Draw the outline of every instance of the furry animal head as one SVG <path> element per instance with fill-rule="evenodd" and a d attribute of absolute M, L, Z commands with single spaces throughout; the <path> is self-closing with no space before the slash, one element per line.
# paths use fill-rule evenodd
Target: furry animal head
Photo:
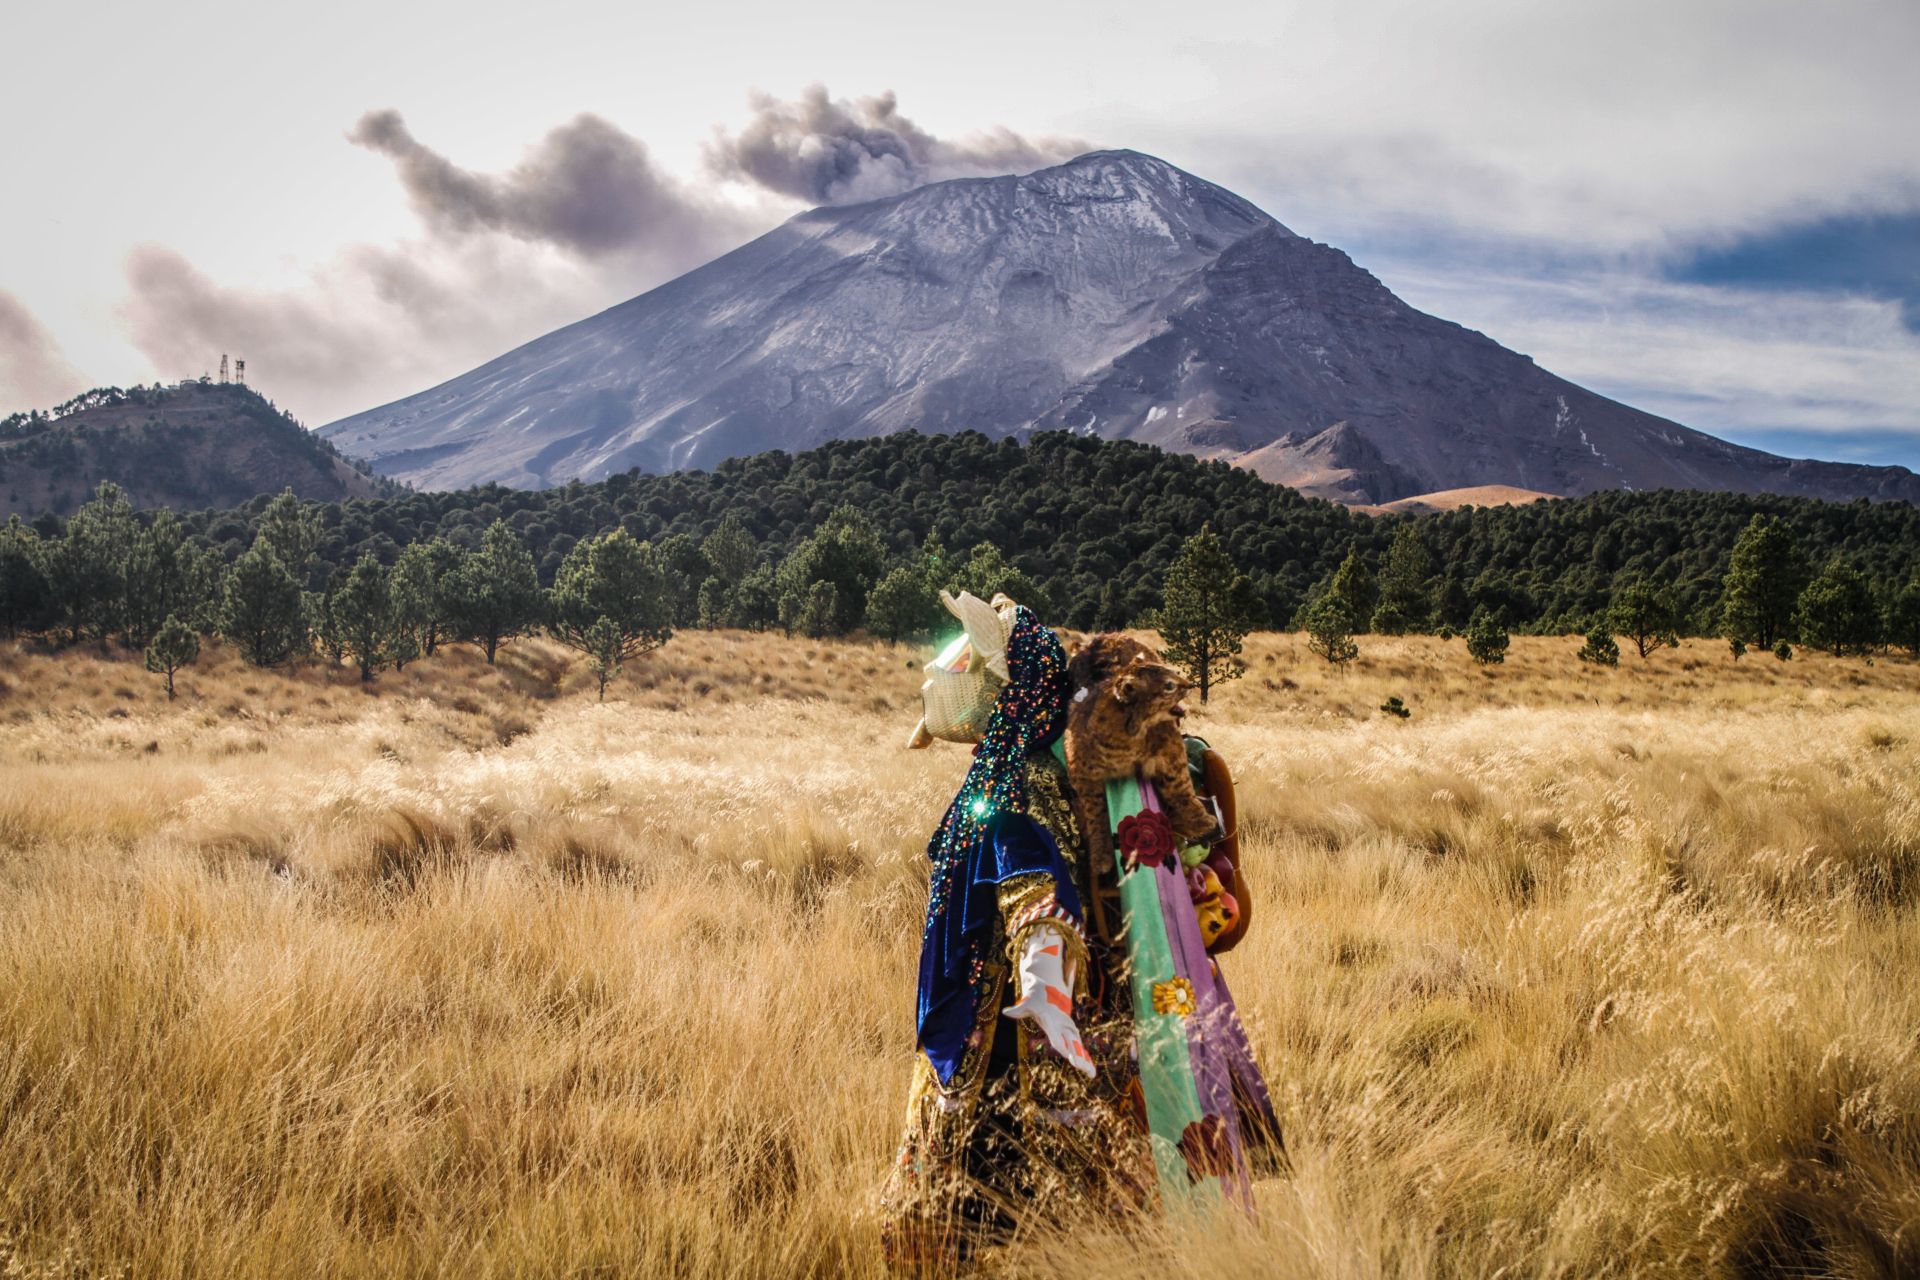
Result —
<path fill-rule="evenodd" d="M 1192 685 L 1169 665 L 1137 656 L 1114 678 L 1111 688 L 1115 700 L 1126 709 L 1130 720 L 1136 724 L 1145 723 L 1164 715 L 1177 719 L 1186 713 L 1181 701 Z"/>
<path fill-rule="evenodd" d="M 1160 655 L 1149 646 L 1129 636 L 1114 631 L 1093 636 L 1079 646 L 1074 652 L 1068 666 L 1068 677 L 1077 689 L 1092 689 L 1106 682 L 1137 659 L 1152 662 L 1160 662 Z"/>

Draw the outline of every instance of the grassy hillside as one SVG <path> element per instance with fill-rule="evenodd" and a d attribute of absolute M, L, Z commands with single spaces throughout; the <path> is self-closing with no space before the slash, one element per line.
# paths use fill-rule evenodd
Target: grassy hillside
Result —
<path fill-rule="evenodd" d="M 189 508 L 238 505 L 253 497 L 290 488 L 301 497 L 325 501 L 395 495 L 402 489 L 347 458 L 249 388 L 237 384 L 188 382 L 165 388 L 98 388 L 44 415 L 16 414 L 0 422 L 0 515 L 70 514 L 106 479 L 122 485 L 135 506 Z"/>
<path fill-rule="evenodd" d="M 250 670 L 218 646 L 182 676 L 175 704 L 134 660 L 0 646 L 0 1271 L 155 1276 L 878 1275 L 873 1197 L 897 1137 L 911 1057 L 912 978 L 925 896 L 924 842 L 966 766 L 960 748 L 907 753 L 921 651 L 719 632 L 680 639 L 627 669 L 600 705 L 579 663 L 545 641 L 510 644 L 493 670 L 463 645 L 364 689 L 347 669 Z M 1904 659 L 1729 662 L 1721 645 L 1690 644 L 1611 671 L 1581 666 L 1568 639 L 1517 638 L 1504 668 L 1474 669 L 1457 640 L 1373 640 L 1344 675 L 1309 657 L 1299 636 L 1252 639 L 1249 673 L 1194 716 L 1238 774 L 1257 924 L 1224 964 L 1279 1104 L 1293 1171 L 1257 1186 L 1260 1219 L 1038 1241 L 1005 1261 L 1005 1273 L 1177 1277 L 1896 1275 L 1920 1269 L 1920 772 L 1920 667 Z M 1404 724 L 1374 711 L 1392 693 L 1414 710 Z"/>

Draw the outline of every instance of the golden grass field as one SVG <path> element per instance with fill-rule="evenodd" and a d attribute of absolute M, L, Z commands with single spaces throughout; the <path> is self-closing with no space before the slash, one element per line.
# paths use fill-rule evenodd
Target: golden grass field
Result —
<path fill-rule="evenodd" d="M 255 672 L 216 647 L 182 675 L 177 703 L 131 658 L 0 645 L 0 1275 L 177 1277 L 874 1275 L 880 1271 L 873 1197 L 897 1138 L 911 1061 L 912 984 L 925 891 L 924 843 L 966 765 L 959 747 L 905 753 L 923 653 L 905 647 L 690 633 L 627 668 L 601 705 L 583 668 L 547 641 L 510 644 L 496 670 L 459 648 L 363 688 L 349 671 Z M 1364 638 L 1356 670 L 1333 673 L 1291 635 L 1251 639 L 1249 672 L 1191 718 L 1236 767 L 1256 908 L 1253 934 L 1225 963 L 1281 1111 L 1292 1171 L 1258 1184 L 1258 1222 L 1225 1220 L 1038 1241 L 1005 1259 L 1008 1274 L 1191 1277 L 1912 1275 L 1920 1266 L 1920 667 L 1905 659 L 1745 658 L 1703 641 L 1603 672 L 1576 663 L 1577 639 L 1517 638 L 1506 666 L 1480 672 L 1457 640 Z M 1406 698 L 1410 722 L 1374 711 L 1389 693 Z"/>

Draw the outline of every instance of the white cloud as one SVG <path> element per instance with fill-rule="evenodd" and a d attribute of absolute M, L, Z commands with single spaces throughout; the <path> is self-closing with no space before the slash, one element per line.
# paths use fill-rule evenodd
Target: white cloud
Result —
<path fill-rule="evenodd" d="M 1161 139 L 1208 166 L 1201 171 L 1266 201 L 1277 217 L 1334 242 L 1413 233 L 1577 247 L 1586 252 L 1658 254 L 1826 214 L 1911 209 L 1920 200 L 1920 79 L 1912 69 L 1920 39 L 1920 6 L 1901 0 L 1842 0 L 1816 5 L 1780 0 L 1620 0 L 1592 6 L 1473 0 L 1427 5 L 1357 0 L 1339 5 L 1284 5 L 1268 31 L 1236 29 L 1232 39 L 1188 43 L 1213 70 L 1202 128 L 1185 116 L 1143 111 L 1108 132 Z"/>
<path fill-rule="evenodd" d="M 289 40 L 272 13 L 237 10 L 229 0 L 186 0 L 185 6 L 125 15 L 136 37 L 98 48 L 93 90 L 74 98 L 61 59 L 27 59 L 0 80 L 0 107 L 35 125 L 0 135 L 0 171 L 37 197 L 0 205 L 0 240 L 36 249 L 6 263 L 6 282 L 95 380 L 141 374 L 106 363 L 84 267 L 156 238 L 179 249 L 208 276 L 192 288 L 149 259 L 148 272 L 180 296 L 179 341 L 168 312 L 134 299 L 146 353 L 162 373 L 197 372 L 219 351 L 264 340 L 280 353 L 258 364 L 261 378 L 286 376 L 287 402 L 316 421 L 446 377 L 522 338 L 648 287 L 723 243 L 690 207 L 751 189 L 747 223 L 769 226 L 794 196 L 847 200 L 986 162 L 1012 168 L 1057 154 L 1056 135 L 1151 151 L 1243 194 L 1305 234 L 1370 255 L 1384 247 L 1436 279 L 1427 306 L 1487 328 L 1564 372 L 1704 425 L 1760 417 L 1838 427 L 1916 403 L 1895 369 L 1912 351 L 1878 319 L 1850 328 L 1829 299 L 1765 301 L 1779 331 L 1762 333 L 1737 292 L 1724 308 L 1690 293 L 1686 323 L 1673 320 L 1659 268 L 1700 249 L 1826 215 L 1920 209 L 1920 4 L 1908 0 L 1621 0 L 1579 6 L 1526 1 L 1234 0 L 1190 13 L 1104 0 L 978 0 L 962 24 L 939 7 L 895 7 L 882 22 L 862 14 L 756 6 L 621 10 L 561 0 L 534 22 L 511 0 L 471 0 L 455 15 L 349 0 L 303 17 Z M 434 151 L 387 128 L 367 135 L 397 162 L 424 231 L 374 185 L 364 151 L 321 142 L 367 106 L 398 99 Z M 26 44 L 95 48 L 84 6 L 24 8 Z M 1609 302 L 1605 315 L 1526 278 L 1570 260 Z M 796 69 L 841 85 L 902 84 L 912 120 L 886 96 L 840 100 L 797 88 Z M 703 155 L 699 143 L 749 84 L 786 86 L 722 128 Z M 260 287 L 282 254 L 316 267 L 292 290 Z M 156 61 L 195 72 L 158 97 L 138 69 Z M 236 332 L 211 304 L 223 297 L 242 316 L 282 321 Z M 759 185 L 715 193 L 701 161 Z M 1025 132 L 967 135 L 969 127 L 1003 118 Z M 237 131 L 245 136 L 247 164 L 225 159 Z"/>
<path fill-rule="evenodd" d="M 1920 336 L 1903 327 L 1899 303 L 1857 296 L 1672 283 L 1617 269 L 1511 274 L 1382 261 L 1368 265 L 1413 306 L 1480 330 L 1562 377 L 1661 415 L 1707 431 L 1754 431 L 1784 427 L 1840 433 L 1861 428 L 1908 428 L 1920 437 Z"/>

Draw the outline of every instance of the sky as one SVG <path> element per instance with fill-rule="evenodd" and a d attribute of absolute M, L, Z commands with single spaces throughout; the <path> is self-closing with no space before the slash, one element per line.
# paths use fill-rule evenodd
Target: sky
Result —
<path fill-rule="evenodd" d="M 1920 466 L 1920 7 L 1914 0 L 1605 0 L 1188 4 L 1079 3 L 685 5 L 335 0 L 327 6 L 75 2 L 0 11 L 0 413 L 50 405 L 84 388 L 208 373 L 223 351 L 248 359 L 250 382 L 313 426 L 434 385 L 542 333 L 651 288 L 815 204 L 868 198 L 955 176 L 1029 170 L 1095 147 L 1132 147 L 1241 193 L 1296 231 L 1342 248 L 1415 306 L 1480 330 L 1573 381 L 1691 426 L 1786 454 Z"/>

